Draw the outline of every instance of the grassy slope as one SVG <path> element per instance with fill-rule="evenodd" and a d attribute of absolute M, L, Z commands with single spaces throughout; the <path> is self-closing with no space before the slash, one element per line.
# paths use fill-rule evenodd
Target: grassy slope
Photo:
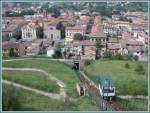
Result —
<path fill-rule="evenodd" d="M 31 59 L 25 59 L 27 60 L 20 61 L 4 62 L 3 63 L 3 67 L 7 67 L 20 68 L 33 68 L 42 69 L 50 73 L 54 76 L 63 81 L 67 86 L 67 92 L 70 96 L 77 97 L 77 93 L 75 89 L 77 81 L 78 83 L 79 81 L 79 80 L 74 71 L 73 71 L 68 67 L 64 64 L 60 62 L 47 60 Z"/>
<path fill-rule="evenodd" d="M 19 83 L 23 85 L 38 89 L 48 92 L 53 92 L 57 93 L 55 92 L 59 93 L 59 87 L 56 82 L 49 79 L 48 78 L 47 76 L 43 75 L 43 73 L 30 71 L 3 71 L 3 79 L 4 79 L 16 82 L 17 83 Z"/>
<path fill-rule="evenodd" d="M 139 62 L 117 61 L 95 61 L 93 65 L 88 66 L 84 69 L 91 79 L 92 78 L 95 82 L 97 82 L 98 78 L 101 73 L 105 73 L 109 74 L 112 78 L 115 84 L 117 92 L 116 92 L 117 94 L 128 95 L 126 94 L 133 95 L 148 95 L 147 91 L 148 89 L 148 82 L 147 77 L 148 79 L 147 68 L 147 64 L 141 63 L 143 62 Z M 143 66 L 145 70 L 145 74 L 144 75 L 140 75 L 135 72 L 135 69 L 138 64 L 144 65 Z M 128 62 L 130 66 L 130 68 L 129 69 L 125 68 L 125 64 Z"/>
<path fill-rule="evenodd" d="M 123 107 L 128 109 L 130 111 L 147 111 L 148 110 L 148 106 L 147 108 L 148 104 L 148 101 L 144 99 L 131 99 L 125 100 L 121 99 L 117 99 L 117 100 Z"/>
<path fill-rule="evenodd" d="M 76 102 L 63 102 L 48 98 L 49 97 L 45 97 L 34 93 L 33 92 L 20 89 L 22 93 L 21 95 L 22 97 L 21 104 L 21 108 L 17 110 L 30 111 L 28 110 L 33 111 L 82 111 L 80 110 L 89 111 L 94 111 L 92 110 L 96 111 L 101 110 L 95 105 L 94 105 L 88 97 L 84 97 L 80 99 Z M 9 87 L 11 87 L 10 85 Z"/>

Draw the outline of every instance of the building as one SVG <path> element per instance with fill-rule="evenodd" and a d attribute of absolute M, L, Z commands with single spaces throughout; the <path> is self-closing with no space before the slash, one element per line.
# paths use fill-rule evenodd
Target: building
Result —
<path fill-rule="evenodd" d="M 44 26 L 44 32 L 45 38 L 46 38 L 52 41 L 60 40 L 61 38 L 61 31 L 57 29 L 56 30 L 57 22 L 55 23 L 49 22 L 51 23 L 45 23 Z"/>
<path fill-rule="evenodd" d="M 30 56 L 34 55 L 38 55 L 41 51 L 42 47 L 41 48 L 42 40 L 33 40 L 35 41 L 30 41 L 22 42 L 22 45 L 26 46 L 25 47 L 25 55 Z"/>
<path fill-rule="evenodd" d="M 72 41 L 74 37 L 75 34 L 79 33 L 83 35 L 84 35 L 86 31 L 86 27 L 80 26 L 76 26 L 72 27 L 66 27 L 65 32 L 66 37 L 66 41 Z"/>
<path fill-rule="evenodd" d="M 31 23 L 25 25 L 21 28 L 22 34 L 22 40 L 25 41 L 31 41 L 37 39 L 36 28 L 38 27 L 34 24 L 36 23 L 31 22 Z"/>
<path fill-rule="evenodd" d="M 130 31 L 131 33 L 132 29 L 130 22 L 124 21 L 112 21 L 115 25 L 116 28 L 120 28 L 124 27 L 128 29 L 128 31 Z"/>
<path fill-rule="evenodd" d="M 95 42 L 99 40 L 101 41 L 101 42 L 105 47 L 106 43 L 106 36 L 104 32 L 102 22 L 102 18 L 100 16 L 96 16 L 94 20 L 94 23 L 91 30 L 90 37 L 91 35 L 91 40 Z"/>
<path fill-rule="evenodd" d="M 3 57 L 8 57 L 12 55 L 10 55 L 11 53 L 9 52 L 14 52 L 12 53 L 13 55 L 11 56 L 16 57 L 20 56 L 25 55 L 25 47 L 14 39 L 9 40 L 11 41 L 4 41 L 2 44 L 2 51 Z"/>
<path fill-rule="evenodd" d="M 145 49 L 144 44 L 142 42 L 138 41 L 137 41 L 134 39 L 124 39 L 120 40 L 120 41 L 122 48 L 122 53 L 125 54 L 130 54 L 138 56 L 140 56 L 144 53 Z"/>
<path fill-rule="evenodd" d="M 52 47 L 48 47 L 47 50 L 47 55 L 48 57 L 52 57 L 55 53 L 56 48 Z"/>
<path fill-rule="evenodd" d="M 17 33 L 21 31 L 21 27 L 26 24 L 27 24 L 27 20 L 26 22 L 22 17 L 3 17 L 2 32 L 2 36 L 4 41 L 8 41 L 9 38 L 11 38 L 17 34 L 19 34 Z"/>
<path fill-rule="evenodd" d="M 63 49 L 62 48 L 62 52 L 66 51 L 67 54 L 71 54 L 73 56 L 81 56 L 81 59 L 95 59 L 96 54 L 96 50 L 95 43 L 89 40 L 85 40 L 81 41 L 73 41 L 67 42 L 67 43 Z"/>

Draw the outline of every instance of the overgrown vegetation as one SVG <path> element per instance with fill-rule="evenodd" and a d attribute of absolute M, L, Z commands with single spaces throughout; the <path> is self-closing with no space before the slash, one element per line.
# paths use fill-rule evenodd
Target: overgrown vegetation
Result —
<path fill-rule="evenodd" d="M 21 94 L 21 93 L 20 89 L 17 88 L 13 86 L 13 85 L 12 83 L 10 87 L 7 87 L 4 83 L 3 85 L 2 89 L 3 87 L 2 98 L 2 107 L 3 111 L 14 111 L 20 109 L 21 105 L 21 100 L 23 97 Z"/>

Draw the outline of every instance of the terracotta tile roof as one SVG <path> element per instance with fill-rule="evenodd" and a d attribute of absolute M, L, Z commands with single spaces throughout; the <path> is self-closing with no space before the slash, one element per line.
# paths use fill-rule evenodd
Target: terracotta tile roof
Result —
<path fill-rule="evenodd" d="M 27 26 L 34 29 L 37 27 L 35 23 L 31 22 L 33 23 L 29 23 L 23 26 L 22 29 L 25 29 Z"/>
<path fill-rule="evenodd" d="M 2 49 L 6 49 L 15 48 L 19 48 L 20 44 L 18 42 L 14 41 L 6 41 L 2 43 Z"/>
<path fill-rule="evenodd" d="M 90 32 L 91 37 L 101 38 L 106 37 L 106 36 L 103 31 L 103 27 L 102 23 L 101 18 L 100 16 L 96 16 L 94 22 L 93 26 L 92 27 L 91 34 Z"/>
<path fill-rule="evenodd" d="M 138 41 L 137 41 L 134 39 L 124 39 L 120 40 L 120 42 L 123 48 L 126 48 L 128 46 L 144 46 L 144 44 L 142 42 Z"/>
<path fill-rule="evenodd" d="M 86 21 L 90 19 L 92 17 L 88 16 L 82 15 L 84 16 L 80 16 L 80 19 Z"/>
<path fill-rule="evenodd" d="M 129 32 L 123 32 L 122 35 L 123 38 L 131 38 L 131 33 Z"/>
<path fill-rule="evenodd" d="M 139 46 L 129 46 L 127 47 L 128 51 L 133 52 L 139 52 L 143 50 L 144 49 Z"/>
<path fill-rule="evenodd" d="M 86 27 L 82 26 L 76 26 L 72 27 L 66 27 L 66 30 L 80 30 L 85 31 L 86 29 Z"/>

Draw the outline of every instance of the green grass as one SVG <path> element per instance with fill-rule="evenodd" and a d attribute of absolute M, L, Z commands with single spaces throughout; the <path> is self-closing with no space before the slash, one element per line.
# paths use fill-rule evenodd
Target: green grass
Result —
<path fill-rule="evenodd" d="M 95 105 L 89 97 L 83 97 L 77 102 L 78 110 L 81 111 L 100 111 L 100 108 Z"/>
<path fill-rule="evenodd" d="M 42 73 L 38 72 L 28 71 L 3 71 L 3 79 L 9 80 L 20 84 L 34 88 L 48 92 L 52 92 L 59 93 L 59 88 L 58 84 L 54 81 L 51 80 L 46 76 Z"/>
<path fill-rule="evenodd" d="M 90 65 L 84 68 L 84 70 L 91 79 L 97 83 L 98 83 L 98 79 L 100 74 L 102 73 L 106 73 L 110 75 L 114 82 L 116 89 L 116 94 L 119 95 L 148 95 L 148 79 L 147 64 L 142 62 L 122 61 L 115 60 L 109 61 L 97 60 L 99 61 L 95 61 L 92 65 Z M 145 73 L 146 74 L 136 74 L 138 73 L 134 71 L 138 64 L 143 65 Z M 127 62 L 129 63 L 130 67 L 129 69 L 124 67 Z"/>
<path fill-rule="evenodd" d="M 118 100 L 121 105 L 122 106 L 128 110 L 131 111 L 147 111 L 148 109 L 148 101 L 144 99 L 131 99 L 127 100 L 121 99 L 117 99 L 117 102 Z"/>
<path fill-rule="evenodd" d="M 43 96 L 42 96 L 38 94 L 36 94 L 33 92 L 21 89 L 20 88 L 21 92 L 21 97 L 22 95 L 21 102 L 21 107 L 17 109 L 23 111 L 30 111 L 28 110 L 33 111 L 83 111 L 81 110 L 88 111 L 98 111 L 100 110 L 96 105 L 92 103 L 90 99 L 88 97 L 84 97 L 80 99 L 76 102 L 68 102 L 70 101 L 64 102 L 56 100 Z M 10 85 L 9 87 L 11 87 Z"/>
<path fill-rule="evenodd" d="M 3 62 L 3 67 L 21 68 L 33 68 L 42 69 L 46 71 L 65 83 L 67 87 L 66 88 L 67 93 L 68 95 L 73 97 L 77 97 L 77 93 L 75 89 L 76 85 L 79 81 L 78 77 L 77 77 L 75 72 L 63 63 L 56 61 L 52 61 L 47 59 L 43 60 L 38 59 L 34 58 L 32 59 L 28 59 L 19 61 Z"/>

